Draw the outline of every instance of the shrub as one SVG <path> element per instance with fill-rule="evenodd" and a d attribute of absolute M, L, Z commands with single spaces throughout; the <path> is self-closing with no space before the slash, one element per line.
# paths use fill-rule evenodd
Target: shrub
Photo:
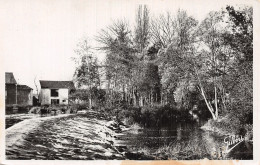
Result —
<path fill-rule="evenodd" d="M 135 123 L 134 118 L 132 117 L 128 117 L 124 118 L 122 122 L 126 125 L 134 125 Z"/>
<path fill-rule="evenodd" d="M 127 117 L 132 116 L 135 122 L 139 123 L 144 126 L 146 127 L 161 126 L 165 126 L 170 124 L 168 123 L 176 122 L 185 118 L 186 120 L 188 117 L 188 112 L 182 109 L 180 110 L 175 106 L 171 106 L 168 105 L 164 106 L 147 106 L 140 108 L 129 108 L 125 115 Z"/>
<path fill-rule="evenodd" d="M 98 109 L 98 111 L 106 116 L 106 117 L 111 118 L 116 118 L 117 122 L 122 122 L 128 125 L 129 124 L 131 125 L 135 123 L 141 124 L 142 126 L 147 127 L 167 126 L 172 123 L 182 120 L 189 120 L 190 118 L 187 110 L 183 109 L 179 109 L 175 106 L 166 105 L 164 106 L 157 105 L 155 106 L 133 107 L 124 107 L 120 106 L 120 107 L 116 106 L 112 107 L 103 107 Z"/>
<path fill-rule="evenodd" d="M 245 135 L 247 131 L 245 127 L 241 123 L 238 118 L 235 117 L 231 115 L 228 115 L 218 120 L 214 120 L 212 119 L 208 120 L 208 121 L 205 126 L 208 128 L 206 129 L 210 129 L 221 134 L 228 134 L 235 135 L 233 134 L 240 135 L 244 136 Z"/>

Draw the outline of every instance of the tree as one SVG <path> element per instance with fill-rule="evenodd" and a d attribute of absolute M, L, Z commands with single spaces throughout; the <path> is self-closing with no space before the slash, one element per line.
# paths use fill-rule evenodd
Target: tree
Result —
<path fill-rule="evenodd" d="M 75 50 L 75 51 L 78 56 L 77 58 L 74 58 L 74 60 L 77 66 L 74 73 L 74 77 L 76 84 L 78 88 L 87 88 L 89 91 L 89 108 L 93 107 L 92 106 L 92 102 L 94 95 L 92 94 L 93 92 L 92 88 L 98 88 L 100 85 L 100 78 L 97 61 L 97 58 L 94 57 L 90 47 L 88 44 L 88 42 L 86 38 L 85 40 L 84 40 L 78 44 L 78 49 Z"/>
<path fill-rule="evenodd" d="M 151 32 L 151 27 L 150 23 L 149 10 L 146 5 L 139 5 L 137 12 L 136 19 L 136 25 L 134 33 L 134 47 L 137 53 L 138 58 L 137 58 L 136 64 L 140 66 L 133 69 L 137 74 L 133 75 L 134 82 L 133 84 L 136 89 L 134 94 L 140 96 L 140 102 L 142 106 L 145 103 L 151 105 L 155 102 L 160 102 L 160 79 L 158 71 L 158 65 L 154 62 L 157 57 L 158 48 L 154 45 L 150 46 Z M 135 96 L 135 100 L 139 97 Z"/>
<path fill-rule="evenodd" d="M 142 76 L 138 78 L 139 81 L 137 87 L 138 85 L 138 90 L 140 94 L 144 99 L 146 103 L 146 104 L 153 105 L 153 103 L 159 103 L 161 98 L 161 86 L 159 72 L 158 65 L 153 61 L 157 58 L 156 55 L 158 51 L 155 47 L 151 46 L 153 47 L 148 48 L 148 51 L 146 52 L 145 53 L 144 59 L 142 61 L 143 65 L 142 72 L 143 72 Z"/>
<path fill-rule="evenodd" d="M 247 7 L 240 9 L 236 10 L 231 6 L 227 6 L 226 8 L 229 18 L 230 27 L 233 33 L 229 33 L 225 35 L 226 39 L 231 43 L 229 43 L 232 48 L 233 49 L 237 51 L 242 53 L 242 56 L 238 57 L 241 63 L 242 62 L 247 61 L 252 62 L 253 60 L 253 8 L 251 7 Z"/>
<path fill-rule="evenodd" d="M 187 15 L 186 12 L 179 10 L 175 19 L 167 19 L 174 21 L 171 23 L 165 23 L 174 27 L 174 32 L 170 41 L 166 48 L 161 49 L 160 53 L 162 80 L 164 88 L 174 88 L 178 87 L 176 93 L 180 94 L 178 99 L 182 104 L 187 92 L 191 92 L 189 88 L 193 84 L 197 84 L 198 90 L 199 90 L 204 101 L 214 120 L 218 119 L 219 107 L 219 97 L 218 93 L 220 86 L 221 79 L 224 74 L 222 70 L 224 62 L 220 60 L 226 48 L 223 44 L 223 39 L 222 34 L 226 31 L 220 28 L 219 28 L 222 22 L 222 15 L 217 12 L 211 12 L 201 24 L 197 26 L 198 22 L 192 17 Z M 213 96 L 210 88 L 207 88 L 212 84 L 213 86 Z M 186 85 L 186 87 L 182 87 L 180 86 Z M 214 101 L 214 107 L 212 104 Z"/>
<path fill-rule="evenodd" d="M 143 52 L 144 49 L 148 46 L 149 42 L 150 33 L 149 20 L 149 11 L 147 7 L 147 5 L 139 5 L 137 12 L 136 19 L 136 24 L 134 36 L 134 40 L 135 46 L 137 50 L 139 53 Z"/>
<path fill-rule="evenodd" d="M 212 114 L 213 118 L 213 119 L 217 119 L 219 114 L 219 104 L 218 106 L 219 101 L 218 97 L 219 93 L 218 93 L 220 78 L 221 80 L 221 75 L 226 74 L 222 72 L 218 72 L 220 71 L 220 57 L 224 55 L 223 54 L 222 47 L 223 49 L 222 35 L 225 31 L 223 26 L 221 26 L 223 16 L 218 12 L 210 12 L 206 18 L 202 22 L 198 28 L 198 32 L 199 36 L 201 42 L 205 47 L 202 52 L 201 52 L 204 57 L 206 57 L 204 64 L 206 69 L 206 74 L 211 81 L 212 81 L 214 90 L 214 98 L 212 99 L 214 103 L 214 108 L 212 107 L 210 103 L 207 103 L 208 108 Z"/>
<path fill-rule="evenodd" d="M 132 40 L 130 35 L 131 33 L 128 26 L 130 26 L 124 21 L 117 21 L 100 32 L 96 39 L 102 45 L 98 48 L 107 54 L 105 63 L 106 69 L 106 77 L 108 81 L 108 93 L 111 97 L 115 96 L 115 91 L 122 93 L 121 101 L 125 102 L 129 100 L 126 92 L 130 90 L 129 88 L 131 85 L 132 70 L 135 65 L 134 61 L 135 61 L 134 51 L 132 47 Z M 110 88 L 114 88 L 112 89 L 110 93 Z"/>
<path fill-rule="evenodd" d="M 240 119 L 242 123 L 248 123 L 248 122 L 252 124 L 253 98 L 253 8 L 246 6 L 242 8 L 235 8 L 231 6 L 227 6 L 225 12 L 228 16 L 228 20 L 229 28 L 231 32 L 224 35 L 225 40 L 227 45 L 229 45 L 231 49 L 234 53 L 233 58 L 237 61 L 234 65 L 234 69 L 232 70 L 231 77 L 227 86 L 230 91 L 230 96 L 232 100 L 232 104 L 230 108 L 232 114 Z"/>
<path fill-rule="evenodd" d="M 250 85 L 246 85 L 245 80 L 250 80 L 252 67 L 252 22 L 251 9 L 235 11 L 232 7 L 228 7 L 226 13 L 216 12 L 210 12 L 204 20 L 200 23 L 195 19 L 182 10 L 178 10 L 176 17 L 170 13 L 163 14 L 156 18 L 149 19 L 149 9 L 145 6 L 139 6 L 136 16 L 136 24 L 135 29 L 131 31 L 128 24 L 124 21 L 117 21 L 100 32 L 97 41 L 101 43 L 100 50 L 105 51 L 106 55 L 105 67 L 108 84 L 108 88 L 106 94 L 113 100 L 121 99 L 131 105 L 150 105 L 161 100 L 161 104 L 170 103 L 174 105 L 176 101 L 180 107 L 191 108 L 197 102 L 205 101 L 204 102 L 213 119 L 217 120 L 219 116 L 230 109 L 230 94 L 240 87 L 243 87 L 240 93 L 244 93 L 243 102 L 247 99 L 250 100 L 252 91 Z M 233 96 L 237 98 L 236 94 L 234 92 Z M 243 81 L 238 79 L 243 77 Z M 249 88 L 249 92 L 244 92 Z M 197 100 L 193 101 L 196 96 Z"/>
<path fill-rule="evenodd" d="M 159 69 L 163 91 L 163 93 L 172 95 L 176 89 L 178 83 L 184 80 L 189 79 L 191 67 L 193 64 L 192 60 L 191 51 L 194 46 L 195 40 L 195 28 L 197 25 L 197 21 L 192 17 L 187 15 L 186 11 L 179 10 L 176 17 L 171 17 L 169 13 L 167 13 L 167 17 L 165 16 L 160 16 L 161 20 L 158 31 L 163 34 L 163 37 L 160 39 L 163 43 L 158 53 L 158 57 Z M 166 98 L 166 102 L 170 101 Z M 179 99 L 183 101 L 183 98 Z M 184 85 L 185 83 L 181 83 Z"/>
<path fill-rule="evenodd" d="M 169 12 L 165 15 L 161 15 L 158 17 L 152 20 L 151 25 L 151 38 L 152 42 L 154 45 L 158 45 L 161 47 L 166 48 L 173 40 L 175 32 L 175 27 L 176 29 L 173 18 Z"/>

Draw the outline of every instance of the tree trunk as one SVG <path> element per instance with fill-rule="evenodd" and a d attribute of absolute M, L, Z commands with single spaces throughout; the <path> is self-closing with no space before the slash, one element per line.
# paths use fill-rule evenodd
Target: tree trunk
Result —
<path fill-rule="evenodd" d="M 223 109 L 226 113 L 227 109 L 226 104 L 226 100 L 225 95 L 222 95 L 221 98 L 223 106 Z"/>
<path fill-rule="evenodd" d="M 217 118 L 214 113 L 214 110 L 212 106 L 210 106 L 212 105 L 208 103 L 210 102 L 208 102 L 203 88 L 201 86 L 200 89 L 204 100 L 206 104 L 208 109 L 212 115 L 213 119 L 216 120 Z"/>
<path fill-rule="evenodd" d="M 90 84 L 90 86 L 89 90 L 90 88 L 89 93 L 89 109 L 93 108 L 92 107 L 92 96 L 91 91 L 92 93 L 92 88 Z"/>
<path fill-rule="evenodd" d="M 92 100 L 93 99 L 89 98 L 89 109 L 91 109 L 92 105 Z"/>
<path fill-rule="evenodd" d="M 122 89 L 123 87 L 123 95 L 122 100 L 125 101 L 126 101 L 126 96 L 125 92 L 126 94 L 125 90 L 125 86 L 124 83 Z"/>
<path fill-rule="evenodd" d="M 137 104 L 137 102 L 135 93 L 134 86 L 132 90 L 133 100 L 133 105 L 136 106 Z"/>
<path fill-rule="evenodd" d="M 204 100 L 207 106 L 207 107 L 211 114 L 213 118 L 213 120 L 216 120 L 217 118 L 214 113 L 214 111 L 213 107 L 209 103 L 205 94 L 205 92 L 202 85 L 200 78 L 198 74 L 196 66 L 194 64 L 194 66 L 196 77 L 199 83 L 199 88 L 203 97 Z"/>
<path fill-rule="evenodd" d="M 215 87 L 214 91 L 215 89 L 215 115 L 217 119 L 218 117 L 218 105 L 217 101 L 218 103 L 217 94 L 217 89 L 215 85 L 214 89 Z"/>
<path fill-rule="evenodd" d="M 141 95 L 140 97 L 140 101 L 139 99 L 140 103 L 141 108 L 143 105 L 143 99 Z"/>

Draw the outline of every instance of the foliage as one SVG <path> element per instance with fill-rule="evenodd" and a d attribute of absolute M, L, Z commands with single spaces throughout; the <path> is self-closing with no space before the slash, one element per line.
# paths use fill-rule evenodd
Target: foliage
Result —
<path fill-rule="evenodd" d="M 253 8 L 251 7 L 246 7 L 242 9 L 236 10 L 235 10 L 233 6 L 227 6 L 226 9 L 229 16 L 229 21 L 231 25 L 230 25 L 233 33 L 229 34 L 228 33 L 226 37 L 230 42 L 229 43 L 233 49 L 239 52 L 243 53 L 243 55 L 238 59 L 241 61 L 253 61 Z"/>
<path fill-rule="evenodd" d="M 135 28 L 135 35 L 134 40 L 136 48 L 139 51 L 137 52 L 141 52 L 148 46 L 149 42 L 150 33 L 149 30 L 150 30 L 149 25 L 149 20 L 150 22 L 149 15 L 149 11 L 147 5 L 142 6 L 141 4 L 138 8 L 136 18 L 136 24 L 137 24 Z"/>
<path fill-rule="evenodd" d="M 235 117 L 239 119 L 241 125 L 252 124 L 253 104 L 253 21 L 252 15 L 253 13 L 253 7 L 246 7 L 238 9 L 235 9 L 231 6 L 227 6 L 226 8 L 232 33 L 227 34 L 226 33 L 224 37 L 227 43 L 235 53 L 234 57 L 236 60 L 232 74 L 230 76 L 230 86 L 229 86 L 232 103 L 230 106 L 230 114 Z"/>
<path fill-rule="evenodd" d="M 74 60 L 77 65 L 74 75 L 75 81 L 76 82 L 78 87 L 84 87 L 84 86 L 89 88 L 90 87 L 98 87 L 100 84 L 100 79 L 99 75 L 97 62 L 97 58 L 94 57 L 92 51 L 91 53 L 91 49 L 88 44 L 88 42 L 86 39 L 79 43 L 78 48 L 75 52 L 78 54 L 78 58 L 74 58 Z"/>
<path fill-rule="evenodd" d="M 97 58 L 93 56 L 93 54 L 87 40 L 86 39 L 79 43 L 78 48 L 75 52 L 77 53 L 78 57 L 73 59 L 75 62 L 77 66 L 74 73 L 74 77 L 76 84 L 78 88 L 88 89 L 89 91 L 88 90 L 89 108 L 93 107 L 92 106 L 92 100 L 94 97 L 93 93 L 95 89 L 99 87 L 100 85 L 100 78 L 98 66 L 97 62 Z M 75 94 L 75 96 L 78 95 L 77 98 L 80 99 L 86 100 L 86 95 L 85 97 L 86 91 L 80 91 Z"/>
<path fill-rule="evenodd" d="M 183 10 L 179 9 L 175 15 L 169 12 L 155 17 L 151 17 L 149 9 L 146 5 L 140 5 L 137 10 L 136 15 L 136 21 L 132 31 L 127 20 L 118 20 L 100 31 L 96 39 L 100 43 L 98 50 L 103 51 L 106 55 L 104 65 L 106 88 L 101 97 L 95 97 L 102 101 L 102 105 L 111 108 L 117 108 L 118 115 L 125 116 L 131 121 L 141 122 L 141 118 L 146 125 L 152 125 L 151 123 L 159 125 L 162 120 L 169 120 L 164 115 L 170 117 L 172 112 L 176 116 L 188 115 L 188 111 L 198 107 L 200 112 L 207 110 L 213 120 L 217 120 L 221 117 L 230 116 L 239 121 L 239 125 L 252 123 L 252 101 L 253 93 L 252 82 L 253 40 L 252 7 L 236 8 L 238 7 L 228 6 L 224 9 L 220 11 L 212 11 L 200 22 Z M 91 63 L 85 63 L 84 58 L 80 58 L 81 62 L 75 74 L 79 82 L 97 89 L 100 82 L 100 77 L 97 63 L 95 58 L 89 59 L 90 49 L 86 43 L 79 52 L 85 52 L 86 59 Z M 141 107 L 141 110 L 137 109 L 132 111 L 130 107 Z M 98 93 L 89 92 L 94 96 Z M 94 80 L 89 83 L 89 78 Z M 247 117 L 244 121 L 242 116 Z M 91 68 L 95 68 L 94 70 L 90 72 Z M 152 121 L 150 124 L 148 120 Z"/>
<path fill-rule="evenodd" d="M 177 107 L 173 106 L 165 105 L 167 106 L 152 106 L 154 107 L 149 106 L 145 106 L 141 108 L 135 107 L 129 107 L 126 109 L 118 109 L 117 112 L 118 118 L 123 121 L 126 118 L 133 121 L 130 122 L 132 123 L 138 123 L 142 125 L 140 126 L 149 127 L 168 126 L 169 124 L 183 120 L 191 120 L 191 118 L 187 117 L 188 112 L 183 110 L 184 111 L 179 110 Z"/>

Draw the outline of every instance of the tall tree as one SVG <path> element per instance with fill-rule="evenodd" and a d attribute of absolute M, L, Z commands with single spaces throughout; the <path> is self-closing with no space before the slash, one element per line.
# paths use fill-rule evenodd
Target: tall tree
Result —
<path fill-rule="evenodd" d="M 236 62 L 234 65 L 234 69 L 232 70 L 231 77 L 227 86 L 230 91 L 230 96 L 233 100 L 231 109 L 233 110 L 233 114 L 239 117 L 242 121 L 242 122 L 246 121 L 247 116 L 249 116 L 248 121 L 252 123 L 253 99 L 253 8 L 247 6 L 241 7 L 237 7 L 227 6 L 226 11 L 228 18 L 229 28 L 231 32 L 224 35 L 225 40 L 227 45 L 229 45 L 234 53 L 233 57 Z"/>
<path fill-rule="evenodd" d="M 87 88 L 89 91 L 89 106 L 91 109 L 94 96 L 93 93 L 93 89 L 98 88 L 100 85 L 100 77 L 98 67 L 97 58 L 95 57 L 94 56 L 90 46 L 89 45 L 87 39 L 84 40 L 78 44 L 78 47 L 75 51 L 78 56 L 77 58 L 74 58 L 74 60 L 76 64 L 77 65 L 74 73 L 74 77 L 76 84 L 78 88 Z"/>
<path fill-rule="evenodd" d="M 159 64 L 159 68 L 162 79 L 161 79 L 163 90 L 164 88 L 164 93 L 171 93 L 172 96 L 176 88 L 178 83 L 184 79 L 188 79 L 190 76 L 189 70 L 191 70 L 190 66 L 188 62 L 192 62 L 187 60 L 191 58 L 191 51 L 194 46 L 195 40 L 195 29 L 197 25 L 197 21 L 192 17 L 187 15 L 186 11 L 179 10 L 176 17 L 170 17 L 170 15 L 168 12 L 167 17 L 160 16 L 168 19 L 163 19 L 165 23 L 161 23 L 164 27 L 161 31 L 165 31 L 161 33 L 166 34 L 163 40 L 166 41 L 161 48 L 158 53 L 159 58 L 158 60 Z M 170 38 L 167 37 L 166 33 L 169 33 Z M 169 29 L 168 32 L 164 29 Z"/>
<path fill-rule="evenodd" d="M 136 24 L 134 36 L 134 40 L 136 48 L 139 51 L 137 52 L 141 52 L 148 46 L 149 42 L 150 32 L 149 26 L 150 22 L 149 15 L 149 11 L 147 5 L 139 5 L 136 16 Z"/>
<path fill-rule="evenodd" d="M 132 44 L 131 35 L 130 37 L 131 32 L 129 29 L 129 25 L 124 21 L 117 21 L 111 25 L 101 31 L 97 37 L 97 41 L 102 44 L 98 49 L 105 51 L 107 56 L 106 57 L 106 63 L 105 61 L 108 83 L 108 88 L 112 87 L 117 91 L 121 91 L 122 95 L 122 101 L 126 101 L 127 97 L 126 92 L 129 86 L 132 73 L 132 69 L 134 65 L 134 60 Z"/>
<path fill-rule="evenodd" d="M 222 20 L 222 16 L 220 12 L 210 12 L 208 15 L 202 22 L 198 28 L 198 32 L 199 36 L 201 42 L 205 47 L 202 52 L 201 51 L 202 56 L 206 57 L 205 61 L 206 67 L 206 76 L 208 76 L 208 79 L 213 83 L 214 93 L 214 99 L 212 99 L 214 103 L 214 108 L 212 107 L 210 103 L 208 103 L 208 107 L 211 112 L 214 119 L 217 119 L 219 114 L 219 107 L 218 90 L 219 86 L 218 85 L 218 80 L 222 77 L 220 77 L 223 73 L 218 71 L 220 71 L 220 65 L 219 67 L 220 62 L 219 57 L 223 54 L 222 50 L 223 44 L 222 39 L 222 34 L 223 34 L 225 30 L 224 31 L 225 28 L 221 26 Z"/>

